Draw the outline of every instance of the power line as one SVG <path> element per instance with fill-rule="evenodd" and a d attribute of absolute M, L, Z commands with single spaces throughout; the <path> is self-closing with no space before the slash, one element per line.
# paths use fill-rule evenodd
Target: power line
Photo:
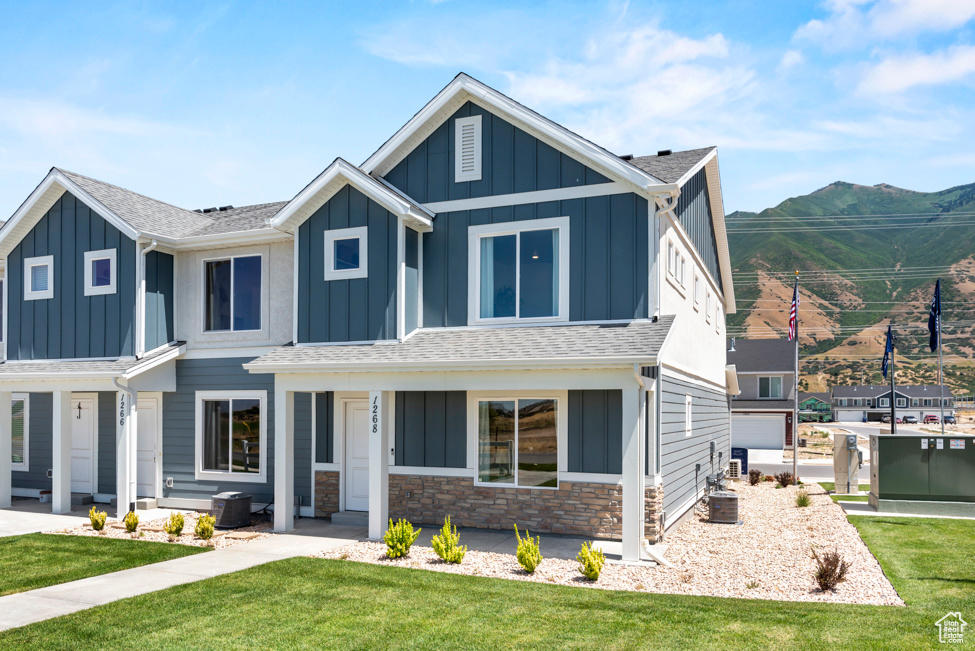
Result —
<path fill-rule="evenodd" d="M 909 224 L 895 224 L 887 225 L 869 224 L 842 226 L 809 227 L 805 226 L 762 228 L 726 228 L 727 233 L 774 233 L 807 232 L 818 233 L 822 232 L 855 231 L 868 229 L 881 230 L 886 230 L 932 228 L 942 228 L 975 225 L 975 221 L 945 223 L 941 222 L 921 222 Z"/>
<path fill-rule="evenodd" d="M 975 211 L 950 211 L 948 212 L 891 213 L 847 214 L 819 215 L 811 215 L 807 216 L 769 215 L 764 216 L 757 214 L 752 217 L 741 216 L 733 217 L 729 217 L 727 221 L 733 221 L 737 220 L 746 221 L 782 219 L 813 219 L 817 220 L 842 219 L 878 218 L 899 217 L 913 217 L 969 215 L 975 215 Z"/>

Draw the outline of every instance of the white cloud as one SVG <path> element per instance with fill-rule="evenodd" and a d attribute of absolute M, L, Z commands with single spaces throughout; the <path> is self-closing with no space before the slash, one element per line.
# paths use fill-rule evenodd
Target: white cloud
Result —
<path fill-rule="evenodd" d="M 858 91 L 864 95 L 899 93 L 918 86 L 928 86 L 960 81 L 975 73 L 975 46 L 959 46 L 931 54 L 911 54 L 899 56 L 891 56 L 868 68 L 858 85 Z"/>
<path fill-rule="evenodd" d="M 799 50 L 790 49 L 785 52 L 781 58 L 778 67 L 781 70 L 788 70 L 804 63 L 805 59 L 804 55 Z"/>

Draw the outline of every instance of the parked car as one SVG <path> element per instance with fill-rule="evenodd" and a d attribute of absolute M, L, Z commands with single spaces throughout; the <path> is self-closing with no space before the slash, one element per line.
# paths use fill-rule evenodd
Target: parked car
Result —
<path fill-rule="evenodd" d="M 881 422 L 887 424 L 891 423 L 891 419 L 890 415 L 883 415 L 881 418 Z"/>
<path fill-rule="evenodd" d="M 898 417 L 896 419 L 896 423 L 899 424 L 901 424 L 903 422 L 902 418 Z"/>
<path fill-rule="evenodd" d="M 953 416 L 945 416 L 944 421 L 945 424 L 956 424 L 956 418 Z"/>
<path fill-rule="evenodd" d="M 924 420 L 923 419 L 924 424 L 936 424 L 940 423 L 938 415 L 925 415 Z"/>
<path fill-rule="evenodd" d="M 917 417 L 908 415 L 910 416 L 907 416 L 903 417 L 903 423 L 908 424 L 915 424 L 919 423 Z"/>

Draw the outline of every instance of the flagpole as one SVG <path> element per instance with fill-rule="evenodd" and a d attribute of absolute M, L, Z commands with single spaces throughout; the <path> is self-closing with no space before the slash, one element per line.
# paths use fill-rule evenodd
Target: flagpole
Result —
<path fill-rule="evenodd" d="M 798 463 L 799 411 L 799 402 L 798 398 L 799 394 L 799 353 L 798 355 L 799 343 L 798 327 L 799 320 L 798 291 L 799 271 L 796 269 L 796 276 L 795 295 L 796 293 L 795 308 L 796 312 L 795 319 L 795 346 L 794 350 L 795 372 L 795 392 L 793 443 L 793 474 L 794 484 L 798 485 Z"/>
<path fill-rule="evenodd" d="M 891 434 L 896 435 L 896 415 L 895 380 L 895 337 L 891 326 L 889 325 L 891 346 L 890 361 L 890 381 L 891 395 L 890 399 L 891 419 Z"/>
<path fill-rule="evenodd" d="M 937 332 L 938 346 L 939 368 L 939 392 L 940 396 L 939 400 L 941 417 L 940 418 L 942 436 L 945 436 L 944 410 L 944 399 L 943 362 L 943 357 L 941 343 L 940 305 L 939 302 L 939 313 L 937 319 Z"/>

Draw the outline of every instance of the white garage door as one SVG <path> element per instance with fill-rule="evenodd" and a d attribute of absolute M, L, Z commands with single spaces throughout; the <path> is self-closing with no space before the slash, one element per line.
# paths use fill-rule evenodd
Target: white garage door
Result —
<path fill-rule="evenodd" d="M 731 446 L 753 449 L 783 449 L 785 437 L 785 415 L 781 414 L 747 415 L 732 414 L 732 431 Z"/>

